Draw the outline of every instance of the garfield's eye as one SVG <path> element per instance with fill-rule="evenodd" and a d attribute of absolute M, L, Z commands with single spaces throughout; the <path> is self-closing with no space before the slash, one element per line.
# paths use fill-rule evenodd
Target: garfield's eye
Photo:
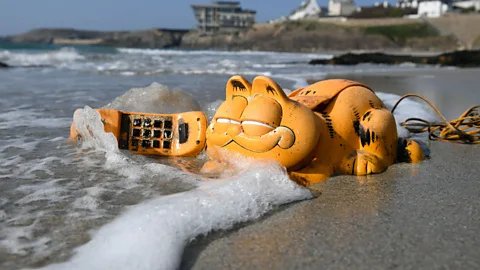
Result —
<path fill-rule="evenodd" d="M 254 136 L 258 136 L 266 134 L 271 131 L 275 129 L 275 127 L 269 125 L 261 122 L 248 120 L 244 120 L 246 121 L 242 121 L 242 128 L 245 133 L 246 134 Z"/>
<path fill-rule="evenodd" d="M 271 98 L 257 97 L 248 104 L 245 109 L 240 119 L 242 122 L 242 126 L 245 122 L 249 125 L 252 124 L 245 121 L 249 121 L 254 121 L 260 123 L 256 125 L 264 124 L 268 126 L 276 128 L 280 125 L 282 117 L 282 108 L 279 103 L 275 100 Z"/>
<path fill-rule="evenodd" d="M 240 124 L 240 122 L 235 120 L 224 118 L 219 118 L 215 121 L 218 123 L 233 124 Z"/>
<path fill-rule="evenodd" d="M 250 125 L 266 127 L 272 129 L 273 129 L 275 128 L 267 124 L 256 121 L 244 120 L 246 121 L 242 121 L 241 125 Z"/>
<path fill-rule="evenodd" d="M 240 122 L 238 121 L 226 118 L 218 118 L 217 117 L 216 122 L 213 127 L 215 133 L 223 133 L 227 131 L 229 127 L 230 127 L 233 125 L 240 125 Z"/>

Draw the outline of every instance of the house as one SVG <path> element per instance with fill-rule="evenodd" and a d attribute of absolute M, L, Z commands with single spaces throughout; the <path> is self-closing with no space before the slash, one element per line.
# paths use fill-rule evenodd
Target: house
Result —
<path fill-rule="evenodd" d="M 354 13 L 349 16 L 349 18 L 365 19 L 370 18 L 370 19 L 375 18 L 399 18 L 414 14 L 416 15 L 418 9 L 414 8 L 408 7 L 403 8 L 398 6 L 391 6 L 387 1 L 381 2 L 383 3 L 377 2 L 373 5 L 375 6 L 358 7 Z"/>
<path fill-rule="evenodd" d="M 306 0 L 302 2 L 300 7 L 293 11 L 289 17 L 287 18 L 290 20 L 300 20 L 305 19 L 316 18 L 321 17 L 323 13 L 321 8 L 318 3 L 317 0 Z"/>
<path fill-rule="evenodd" d="M 449 6 L 446 2 L 439 0 L 428 0 L 426 1 L 421 1 L 418 5 L 418 11 L 417 13 L 418 17 L 428 17 L 433 18 L 442 16 L 442 15 L 448 11 L 449 7 Z"/>
<path fill-rule="evenodd" d="M 355 11 L 355 3 L 351 0 L 331 0 L 329 1 L 328 10 L 328 15 L 331 16 L 347 16 L 351 14 Z"/>
<path fill-rule="evenodd" d="M 382 3 L 378 2 L 376 2 L 374 3 L 374 7 L 379 7 L 388 8 L 390 7 L 390 3 L 387 1 L 383 1 Z"/>
<path fill-rule="evenodd" d="M 402 0 L 396 3 L 396 7 L 401 8 L 412 8 L 417 9 L 418 7 L 419 1 L 417 0 Z"/>
<path fill-rule="evenodd" d="M 193 10 L 198 23 L 196 27 L 206 33 L 219 32 L 236 32 L 247 29 L 255 23 L 256 17 L 256 11 L 251 10 L 241 9 L 240 2 L 232 1 L 212 1 L 212 5 L 192 5 Z"/>
<path fill-rule="evenodd" d="M 453 3 L 452 5 L 454 8 L 458 8 L 462 9 L 475 11 L 478 12 L 480 11 L 480 0 L 461 0 Z"/>

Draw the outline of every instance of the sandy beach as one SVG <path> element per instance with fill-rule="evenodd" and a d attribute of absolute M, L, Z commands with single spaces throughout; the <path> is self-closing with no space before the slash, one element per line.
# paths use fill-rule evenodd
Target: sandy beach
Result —
<path fill-rule="evenodd" d="M 333 177 L 324 182 L 310 187 L 320 194 L 317 198 L 283 206 L 261 220 L 240 225 L 234 230 L 217 232 L 205 237 L 200 237 L 189 245 L 183 256 L 182 269 L 476 269 L 480 268 L 480 193 L 479 160 L 480 146 L 463 145 L 438 142 L 427 142 L 431 151 L 431 158 L 418 164 L 397 164 L 389 168 L 385 173 L 363 177 L 345 176 Z M 480 103 L 480 90 L 477 83 L 480 70 L 476 69 L 450 70 L 354 73 L 329 75 L 328 78 L 347 78 L 365 83 L 377 91 L 399 94 L 418 93 L 432 101 L 449 119 L 454 118 L 471 106 Z"/>

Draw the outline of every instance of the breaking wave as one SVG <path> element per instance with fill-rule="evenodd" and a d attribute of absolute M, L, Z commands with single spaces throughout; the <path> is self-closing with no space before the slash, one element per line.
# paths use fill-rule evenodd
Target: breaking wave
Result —
<path fill-rule="evenodd" d="M 219 55 L 226 56 L 237 56 L 241 55 L 252 56 L 265 55 L 276 56 L 280 55 L 289 56 L 293 56 L 299 58 L 322 58 L 329 59 L 333 56 L 330 54 L 316 54 L 312 53 L 308 54 L 304 53 L 283 53 L 267 51 L 251 51 L 247 50 L 239 51 L 226 51 L 204 50 L 177 50 L 155 49 L 124 48 L 117 48 L 118 52 L 129 54 L 135 54 L 158 55 L 211 55 L 215 56 Z"/>
<path fill-rule="evenodd" d="M 12 66 L 28 67 L 31 66 L 48 66 L 65 67 L 69 64 L 80 60 L 84 60 L 86 58 L 79 53 L 73 48 L 66 47 L 58 50 L 52 51 L 28 52 L 21 52 L 11 51 L 5 50 L 0 52 L 0 60 L 7 63 Z"/>

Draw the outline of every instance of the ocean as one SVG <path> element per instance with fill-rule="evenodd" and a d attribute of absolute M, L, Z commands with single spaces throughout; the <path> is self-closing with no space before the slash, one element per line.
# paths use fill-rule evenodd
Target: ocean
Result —
<path fill-rule="evenodd" d="M 395 70 L 427 70 L 439 67 L 404 64 L 392 67 L 368 64 L 350 67 L 334 66 L 311 66 L 306 63 L 312 59 L 333 57 L 329 54 L 260 52 L 195 51 L 94 47 L 66 47 L 47 45 L 22 45 L 0 44 L 0 61 L 15 68 L 0 70 L 0 269 L 12 269 L 44 267 L 48 269 L 175 269 L 179 267 L 185 246 L 199 235 L 206 235 L 211 231 L 229 229 L 238 223 L 251 222 L 284 204 L 314 197 L 310 191 L 291 182 L 284 168 L 275 163 L 259 162 L 239 158 L 234 172 L 228 171 L 212 180 L 202 175 L 181 170 L 177 163 L 188 163 L 199 169 L 206 159 L 203 154 L 196 158 L 160 159 L 133 155 L 128 152 L 119 150 L 111 134 L 104 133 L 90 108 L 103 107 L 132 88 L 146 87 L 155 82 L 173 89 L 181 89 L 183 97 L 174 104 L 158 104 L 165 114 L 170 106 L 188 106 L 192 96 L 210 117 L 224 97 L 225 84 L 230 76 L 240 74 L 251 80 L 257 75 L 265 75 L 275 79 L 287 92 L 307 85 L 307 80 L 320 80 L 331 74 L 375 72 L 380 73 Z M 91 126 L 95 136 L 89 138 L 81 145 L 67 142 L 74 111 L 78 108 L 85 108 L 84 121 Z M 421 104 L 407 101 L 395 114 L 398 121 L 413 116 L 432 117 Z M 394 94 L 378 93 L 389 107 L 400 97 Z M 139 104 L 148 103 L 149 97 L 137 99 Z M 407 136 L 406 130 L 400 130 L 400 135 Z"/>

